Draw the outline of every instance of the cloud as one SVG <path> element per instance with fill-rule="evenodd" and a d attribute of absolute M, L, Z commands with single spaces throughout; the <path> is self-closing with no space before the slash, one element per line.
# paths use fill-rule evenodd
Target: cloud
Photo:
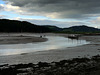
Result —
<path fill-rule="evenodd" d="M 6 4 L 1 4 L 2 10 L 5 11 L 10 11 L 18 13 L 24 12 L 19 8 L 21 7 L 15 6 L 10 5 L 13 4 L 9 2 L 5 5 Z"/>
<path fill-rule="evenodd" d="M 87 22 L 81 21 L 69 21 L 65 22 L 59 21 L 50 20 L 42 19 L 38 19 L 26 18 L 22 18 L 18 17 L 16 18 L 12 18 L 18 20 L 31 22 L 31 23 L 39 25 L 50 25 L 59 27 L 63 28 L 72 27 L 70 26 L 75 26 L 86 25 L 91 27 L 100 28 L 100 17 L 96 18 L 95 20 L 91 20 Z"/>
<path fill-rule="evenodd" d="M 12 19 L 23 21 L 27 21 L 33 24 L 42 25 L 51 25 L 63 28 L 66 27 L 70 27 L 74 25 L 87 25 L 87 23 L 75 21 L 64 22 L 60 21 L 49 20 L 43 19 L 39 19 L 25 18 L 16 17 Z"/>
<path fill-rule="evenodd" d="M 2 19 L 6 17 L 5 15 L 0 15 L 0 19 Z"/>
<path fill-rule="evenodd" d="M 89 21 L 91 25 L 97 28 L 100 28 L 100 16 L 97 17 Z"/>
<path fill-rule="evenodd" d="M 80 19 L 84 19 L 92 17 L 94 17 L 94 13 L 96 16 L 96 14 L 100 14 L 100 0 L 5 0 L 3 1 L 8 1 L 8 3 L 10 2 L 12 7 L 17 7 L 21 8 L 19 9 L 21 12 L 22 13 L 18 12 L 21 14 L 26 15 L 40 15 L 53 18 L 69 18 Z"/>
<path fill-rule="evenodd" d="M 90 21 L 91 23 L 96 24 L 100 24 L 100 17 L 98 17 L 95 19 Z"/>
<path fill-rule="evenodd" d="M 0 4 L 0 12 L 3 11 L 4 7 L 3 8 L 2 4 Z"/>

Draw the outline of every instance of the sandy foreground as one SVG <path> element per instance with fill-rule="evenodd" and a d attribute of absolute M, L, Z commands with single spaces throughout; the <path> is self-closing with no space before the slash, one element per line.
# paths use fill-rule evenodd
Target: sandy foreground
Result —
<path fill-rule="evenodd" d="M 84 57 L 90 57 L 95 55 L 100 54 L 100 36 L 84 36 L 80 37 L 80 39 L 84 39 L 90 42 L 90 44 L 79 46 L 75 47 L 71 47 L 60 49 L 55 50 L 43 51 L 39 52 L 27 53 L 15 55 L 4 56 L 0 56 L 0 64 L 11 64 L 26 63 L 37 63 L 41 61 L 42 62 L 49 62 L 58 61 L 66 59 L 76 58 L 79 57 L 77 58 Z M 12 37 L 11 33 L 10 36 L 11 37 L 4 36 L 4 34 L 2 34 L 0 38 L 0 44 L 4 44 L 17 43 L 28 43 L 32 41 L 33 42 L 40 42 L 47 41 L 47 39 L 45 38 L 36 37 L 32 36 L 30 37 L 25 34 L 24 35 L 28 36 L 26 37 L 17 35 L 19 34 L 14 34 L 12 35 L 17 37 Z M 66 37 L 69 35 L 65 34 L 53 34 L 49 33 L 51 34 L 43 34 L 42 35 L 46 35 L 57 36 L 58 35 Z M 32 34 L 27 34 L 30 35 Z M 40 35 L 42 34 L 40 34 L 38 34 Z M 5 40 L 6 38 L 6 42 Z"/>

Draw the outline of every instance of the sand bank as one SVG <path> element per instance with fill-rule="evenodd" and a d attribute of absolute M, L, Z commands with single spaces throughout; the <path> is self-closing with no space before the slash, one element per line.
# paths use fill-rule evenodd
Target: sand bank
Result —
<path fill-rule="evenodd" d="M 14 33 L 8 35 L 7 33 L 3 33 L 5 34 L 0 34 L 0 44 L 21 44 L 30 43 L 39 42 L 43 42 L 47 41 L 47 38 L 43 37 L 39 37 L 42 35 L 37 36 L 31 35 L 27 33 L 22 33 L 24 34 L 18 33 L 14 34 Z"/>

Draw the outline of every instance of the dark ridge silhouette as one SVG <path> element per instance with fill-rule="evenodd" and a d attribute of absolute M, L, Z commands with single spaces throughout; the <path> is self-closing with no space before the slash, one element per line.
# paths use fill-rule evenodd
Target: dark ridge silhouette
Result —
<path fill-rule="evenodd" d="M 12 20 L 4 19 L 0 19 L 0 32 L 34 32 L 39 33 L 46 32 L 50 32 L 52 31 L 48 28 L 43 26 L 38 26 L 34 24 L 32 24 L 26 21 L 22 21 Z"/>
<path fill-rule="evenodd" d="M 64 31 L 68 32 L 66 31 L 73 32 L 84 32 L 82 33 L 86 32 L 90 33 L 88 32 L 93 33 L 100 32 L 100 29 L 94 28 L 95 27 L 90 27 L 83 25 L 79 26 L 73 26 L 68 28 L 64 28 L 63 31 Z"/>
<path fill-rule="evenodd" d="M 63 33 L 100 33 L 100 29 L 95 28 L 86 26 L 85 25 L 79 26 L 74 26 L 67 28 L 60 28 L 56 26 L 48 25 L 42 25 L 42 26 L 30 23 L 26 21 L 11 20 L 5 19 L 0 19 L 0 32 L 9 32 L 7 33 L 12 32 L 28 32 L 41 33 L 52 32 L 56 32 L 60 33 L 58 32 Z"/>
<path fill-rule="evenodd" d="M 63 31 L 63 28 L 60 28 L 56 26 L 46 25 L 42 25 L 48 28 L 54 32 L 58 31 L 59 32 Z"/>

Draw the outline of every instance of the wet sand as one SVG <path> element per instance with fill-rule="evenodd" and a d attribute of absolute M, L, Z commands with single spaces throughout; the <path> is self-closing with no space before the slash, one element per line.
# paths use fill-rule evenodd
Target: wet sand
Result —
<path fill-rule="evenodd" d="M 35 42 L 33 43 L 38 42 L 43 42 L 47 41 L 47 38 L 38 36 L 32 36 L 28 34 L 24 35 L 26 34 L 19 34 L 21 33 L 15 34 L 14 33 L 9 35 L 5 34 L 0 34 L 0 44 L 20 44 L 31 43 Z"/>
<path fill-rule="evenodd" d="M 100 36 L 83 36 L 78 39 L 84 39 L 90 42 L 90 44 L 80 46 L 74 47 L 65 48 L 61 49 L 45 51 L 37 52 L 29 53 L 25 53 L 17 55 L 2 56 L 0 56 L 0 64 L 11 64 L 26 63 L 37 63 L 41 61 L 42 62 L 49 62 L 58 61 L 66 59 L 78 58 L 77 57 L 79 58 L 84 57 L 90 57 L 95 55 L 100 54 Z M 67 37 L 69 35 L 65 34 L 67 35 L 63 34 L 44 34 L 47 35 L 57 36 L 56 35 Z"/>

